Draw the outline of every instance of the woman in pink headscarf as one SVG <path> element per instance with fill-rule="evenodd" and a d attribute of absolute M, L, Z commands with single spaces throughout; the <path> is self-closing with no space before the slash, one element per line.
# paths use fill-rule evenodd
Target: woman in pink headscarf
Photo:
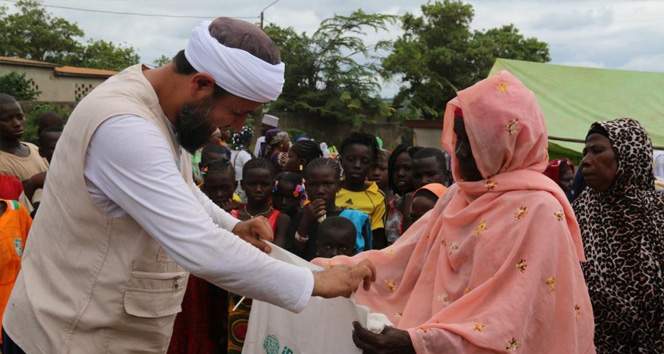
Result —
<path fill-rule="evenodd" d="M 352 258 L 342 257 L 317 261 L 322 265 L 352 263 L 369 258 L 379 270 L 377 280 L 369 291 L 359 290 L 356 295 L 357 302 L 367 305 L 375 311 L 385 313 L 396 326 L 384 329 L 383 334 L 373 334 L 355 323 L 354 341 L 364 352 L 373 354 L 398 353 L 438 354 L 449 353 L 546 353 L 577 354 L 596 353 L 593 341 L 593 313 L 580 265 L 584 258 L 578 226 L 571 207 L 561 189 L 542 173 L 548 163 L 547 136 L 542 113 L 533 94 L 510 73 L 501 72 L 461 92 L 446 107 L 442 143 L 451 154 L 455 183 L 434 207 L 409 229 L 394 245 L 384 250 L 366 252 Z"/>

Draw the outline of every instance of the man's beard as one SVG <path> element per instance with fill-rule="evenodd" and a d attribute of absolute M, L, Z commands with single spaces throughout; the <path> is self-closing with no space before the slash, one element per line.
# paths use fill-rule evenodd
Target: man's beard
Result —
<path fill-rule="evenodd" d="M 174 126 L 179 144 L 189 153 L 194 154 L 199 149 L 205 146 L 208 142 L 210 137 L 216 128 L 209 121 L 208 116 L 212 108 L 211 100 L 205 100 L 201 103 L 185 105 L 178 113 Z"/>

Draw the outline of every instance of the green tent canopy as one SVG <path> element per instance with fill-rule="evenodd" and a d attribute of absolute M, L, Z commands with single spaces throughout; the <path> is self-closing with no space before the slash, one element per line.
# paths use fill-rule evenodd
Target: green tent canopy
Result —
<path fill-rule="evenodd" d="M 637 119 L 647 130 L 655 146 L 664 147 L 664 73 L 617 70 L 567 66 L 503 59 L 497 59 L 489 75 L 505 69 L 519 78 L 537 97 L 545 116 L 550 142 L 550 152 L 552 157 L 566 156 L 578 159 L 583 148 L 583 143 L 565 141 L 570 140 L 583 141 L 591 124 L 596 121 L 627 117 Z"/>

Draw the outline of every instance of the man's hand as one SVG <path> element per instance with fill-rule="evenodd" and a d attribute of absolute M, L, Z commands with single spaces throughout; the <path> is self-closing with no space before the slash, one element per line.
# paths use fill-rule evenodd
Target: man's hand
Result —
<path fill-rule="evenodd" d="M 235 234 L 245 241 L 251 244 L 265 253 L 270 253 L 271 249 L 269 245 L 262 240 L 273 241 L 274 239 L 274 233 L 268 221 L 265 217 L 259 216 L 246 221 L 243 221 L 237 224 L 232 231 Z"/>
<path fill-rule="evenodd" d="M 353 267 L 343 266 L 333 266 L 323 271 L 318 272 L 314 272 L 314 287 L 312 295 L 327 298 L 333 298 L 341 296 L 348 297 L 362 284 L 365 290 L 368 290 L 376 278 L 376 269 L 370 261 L 366 260 Z"/>
<path fill-rule="evenodd" d="M 364 351 L 362 353 L 377 354 L 416 354 L 415 350 L 413 346 L 412 341 L 408 332 L 391 327 L 386 327 L 381 334 L 376 334 L 364 328 L 357 322 L 353 322 L 354 329 L 353 334 L 353 340 L 356 346 Z"/>

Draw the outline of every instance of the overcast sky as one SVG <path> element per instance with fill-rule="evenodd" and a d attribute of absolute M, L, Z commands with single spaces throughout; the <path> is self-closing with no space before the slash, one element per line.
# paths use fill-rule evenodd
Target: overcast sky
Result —
<path fill-rule="evenodd" d="M 664 1 L 530 1 L 486 0 L 482 1 L 469 1 L 476 8 L 472 28 L 485 29 L 511 23 L 515 24 L 526 36 L 534 36 L 548 43 L 553 63 L 574 65 L 664 72 Z M 53 8 L 48 8 L 52 13 L 78 23 L 88 38 L 103 39 L 127 44 L 136 48 L 144 63 L 150 63 L 162 54 L 171 56 L 184 47 L 190 31 L 201 19 L 149 17 L 95 13 Z M 273 0 L 44 0 L 43 4 L 101 10 L 177 15 L 254 17 L 246 20 L 258 22 L 259 12 Z M 321 20 L 337 14 L 349 14 L 360 7 L 366 12 L 380 12 L 393 14 L 418 13 L 423 0 L 281 0 L 265 12 L 266 21 L 308 32 L 314 32 Z M 401 33 L 396 25 L 388 32 L 369 35 L 366 42 L 373 43 L 379 39 L 394 38 Z M 391 96 L 396 90 L 396 84 L 392 83 L 383 88 L 383 96 Z M 11 0 L 0 0 L 0 4 L 11 6 Z"/>

